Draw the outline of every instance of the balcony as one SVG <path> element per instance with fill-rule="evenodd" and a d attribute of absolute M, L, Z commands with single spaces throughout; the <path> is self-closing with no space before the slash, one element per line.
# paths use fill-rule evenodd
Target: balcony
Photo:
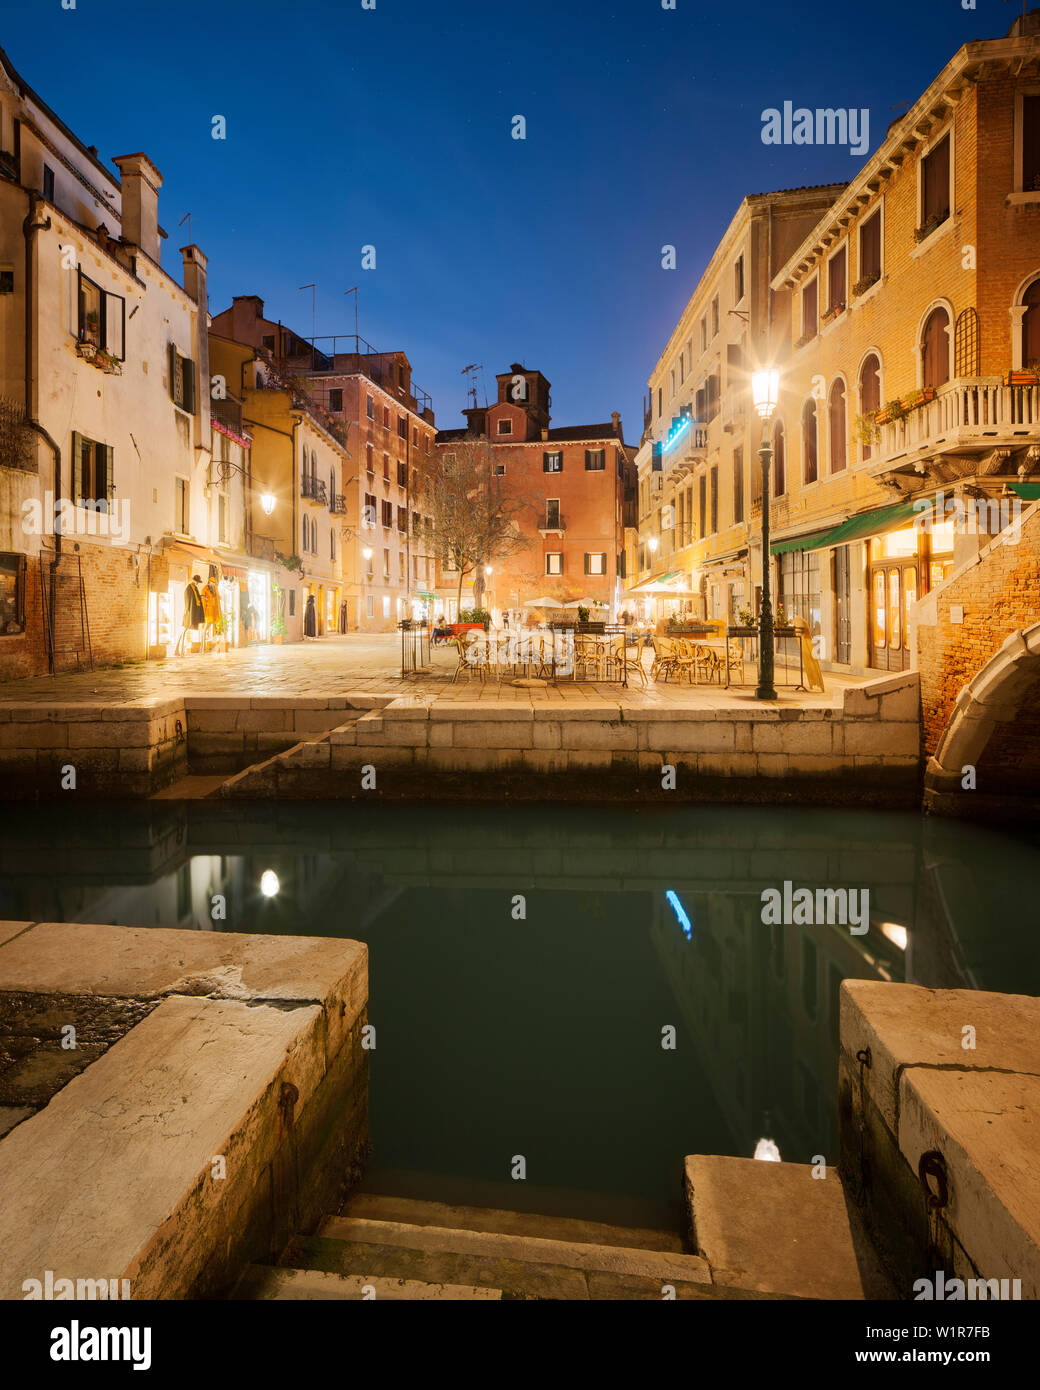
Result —
<path fill-rule="evenodd" d="M 341 494 L 337 494 L 332 497 L 330 501 L 330 511 L 336 515 L 345 515 L 347 512 L 347 500 L 345 496 Z"/>
<path fill-rule="evenodd" d="M 229 392 L 224 399 L 211 398 L 211 418 L 212 422 L 233 434 L 240 437 L 244 436 L 243 423 L 243 405 L 241 400 Z"/>
<path fill-rule="evenodd" d="M 1000 377 L 986 378 L 961 378 L 941 386 L 932 398 L 906 410 L 900 419 L 886 418 L 887 408 L 881 409 L 878 440 L 872 452 L 884 470 L 917 462 L 925 455 L 972 456 L 992 449 L 1040 442 L 1040 384 L 1007 386 Z"/>
<path fill-rule="evenodd" d="M 564 536 L 566 528 L 564 519 L 560 513 L 547 515 L 537 528 L 543 539 L 549 536 Z"/>
<path fill-rule="evenodd" d="M 301 481 L 301 498 L 315 505 L 328 507 L 328 495 L 325 482 L 309 475 L 304 475 Z"/>

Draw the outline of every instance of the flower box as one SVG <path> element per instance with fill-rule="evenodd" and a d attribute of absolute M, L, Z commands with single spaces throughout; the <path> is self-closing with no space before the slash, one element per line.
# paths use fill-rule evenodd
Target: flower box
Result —
<path fill-rule="evenodd" d="M 1019 369 L 1006 372 L 1004 378 L 1004 386 L 1034 386 L 1040 384 L 1040 372 L 1032 369 Z"/>
<path fill-rule="evenodd" d="M 860 278 L 853 286 L 852 289 L 853 296 L 859 297 L 880 280 L 880 271 Z"/>

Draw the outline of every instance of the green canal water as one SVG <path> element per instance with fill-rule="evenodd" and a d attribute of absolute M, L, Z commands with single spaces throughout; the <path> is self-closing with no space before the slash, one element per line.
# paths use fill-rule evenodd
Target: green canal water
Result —
<path fill-rule="evenodd" d="M 683 1155 L 695 1152 L 752 1156 L 758 1139 L 772 1138 L 785 1159 L 836 1158 L 837 987 L 845 977 L 1040 994 L 1040 931 L 1031 886 L 1040 881 L 1040 836 L 1036 831 L 984 828 L 896 813 L 709 807 L 630 809 L 556 806 L 183 806 L 158 804 L 131 807 L 7 808 L 0 857 L 0 917 L 357 938 L 370 947 L 369 1020 L 377 1028 L 371 1073 L 371 1187 L 406 1195 L 581 1214 L 598 1219 L 672 1223 Z M 763 922 L 763 893 L 785 885 L 867 892 L 870 930 L 855 933 L 839 923 Z M 526 1180 L 511 1178 L 517 1154 L 526 1159 Z"/>

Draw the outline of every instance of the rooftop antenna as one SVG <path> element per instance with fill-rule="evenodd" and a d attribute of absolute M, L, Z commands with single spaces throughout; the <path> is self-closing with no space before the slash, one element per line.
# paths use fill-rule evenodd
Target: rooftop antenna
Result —
<path fill-rule="evenodd" d="M 472 409 L 478 409 L 476 380 L 475 373 L 482 370 L 481 364 L 470 364 L 462 370 L 461 374 L 469 377 L 469 384 L 467 388 L 467 395 L 472 397 Z"/>
<path fill-rule="evenodd" d="M 187 233 L 189 245 L 192 244 L 191 237 L 191 218 L 192 214 L 189 212 L 182 218 L 178 224 L 178 226 L 183 226 L 186 221 L 188 224 L 188 233 Z"/>
<path fill-rule="evenodd" d="M 359 352 L 358 333 L 358 285 L 344 292 L 345 296 L 353 294 L 355 298 L 354 314 L 355 318 L 355 352 Z"/>

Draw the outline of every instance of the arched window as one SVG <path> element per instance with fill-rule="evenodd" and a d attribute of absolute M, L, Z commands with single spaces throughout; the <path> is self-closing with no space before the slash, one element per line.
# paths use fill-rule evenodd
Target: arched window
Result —
<path fill-rule="evenodd" d="M 785 472 L 785 433 L 782 421 L 777 421 L 774 427 L 773 440 L 773 494 L 778 497 L 784 494 L 786 485 Z"/>
<path fill-rule="evenodd" d="M 834 473 L 844 470 L 847 462 L 846 441 L 846 399 L 844 382 L 839 378 L 833 382 L 830 392 L 828 407 L 828 424 L 830 471 Z"/>
<path fill-rule="evenodd" d="M 1022 347 L 1021 364 L 1023 368 L 1036 367 L 1040 366 L 1040 276 L 1028 286 L 1023 296 L 1023 304 L 1027 307 L 1022 322 Z"/>
<path fill-rule="evenodd" d="M 926 321 L 922 334 L 921 350 L 922 358 L 922 386 L 937 388 L 949 381 L 949 316 L 945 308 L 940 306 L 933 310 Z"/>
<path fill-rule="evenodd" d="M 810 398 L 804 405 L 802 414 L 803 475 L 805 484 L 816 482 L 818 475 L 818 437 L 816 403 Z"/>
<path fill-rule="evenodd" d="M 859 377 L 859 400 L 860 414 L 865 417 L 872 414 L 880 408 L 881 396 L 880 364 L 876 354 L 870 354 L 862 364 Z M 864 439 L 862 446 L 862 458 L 865 460 L 871 457 L 871 444 Z"/>

